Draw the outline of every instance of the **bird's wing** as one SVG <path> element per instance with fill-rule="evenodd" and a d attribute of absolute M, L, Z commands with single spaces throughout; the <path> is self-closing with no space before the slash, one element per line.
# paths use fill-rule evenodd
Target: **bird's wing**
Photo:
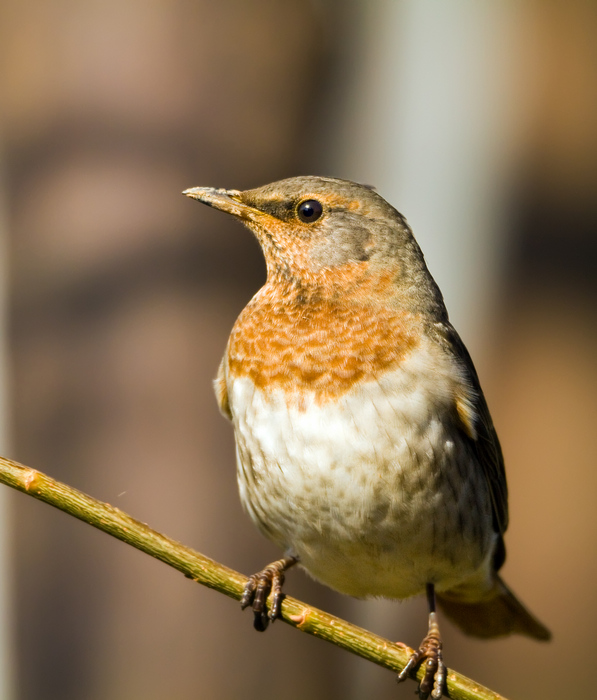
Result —
<path fill-rule="evenodd" d="M 465 387 L 463 395 L 457 398 L 457 411 L 463 431 L 470 437 L 472 447 L 484 472 L 489 488 L 493 509 L 493 519 L 495 531 L 500 534 L 505 533 L 508 523 L 507 485 L 502 451 L 473 362 L 464 344 L 455 330 L 450 326 L 445 326 L 444 330 L 446 334 L 446 339 L 457 362 L 461 364 L 468 383 L 468 391 Z"/>
<path fill-rule="evenodd" d="M 217 376 L 214 382 L 214 388 L 218 405 L 222 414 L 229 419 L 232 420 L 232 415 L 230 407 L 228 393 L 226 377 L 225 362 L 225 356 L 221 362 L 219 367 Z"/>

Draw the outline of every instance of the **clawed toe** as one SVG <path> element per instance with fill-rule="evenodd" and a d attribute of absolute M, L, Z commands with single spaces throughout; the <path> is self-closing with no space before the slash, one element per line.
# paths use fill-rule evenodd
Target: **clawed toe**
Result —
<path fill-rule="evenodd" d="M 272 622 L 279 614 L 282 596 L 281 592 L 284 576 L 281 572 L 270 565 L 260 572 L 251 576 L 246 584 L 241 601 L 241 608 L 244 609 L 251 605 L 254 615 L 254 628 L 259 631 L 265 631 L 271 618 Z M 275 591 L 269 616 L 267 609 L 267 599 L 271 590 Z"/>
<path fill-rule="evenodd" d="M 439 700 L 442 696 L 446 679 L 446 668 L 442 656 L 442 645 L 437 624 L 435 611 L 429 615 L 429 631 L 418 650 L 413 653 L 408 662 L 397 678 L 398 682 L 403 682 L 425 659 L 425 672 L 418 689 L 420 699 L 425 700 L 430 697 L 434 700 Z"/>
<path fill-rule="evenodd" d="M 297 562 L 296 558 L 289 556 L 272 563 L 259 572 L 249 577 L 241 599 L 241 608 L 245 609 L 251 604 L 254 615 L 254 628 L 258 631 L 265 631 L 270 621 L 274 621 L 280 614 L 283 597 L 282 587 L 284 582 L 284 572 Z M 271 591 L 272 595 L 272 602 L 269 615 L 267 609 L 267 599 Z"/>
<path fill-rule="evenodd" d="M 443 662 L 442 655 L 440 646 L 432 656 L 428 656 L 425 666 L 425 674 L 419 686 L 419 692 L 420 698 L 425 699 L 430 695 L 433 700 L 437 700 L 442 697 L 446 674 L 446 668 Z"/>

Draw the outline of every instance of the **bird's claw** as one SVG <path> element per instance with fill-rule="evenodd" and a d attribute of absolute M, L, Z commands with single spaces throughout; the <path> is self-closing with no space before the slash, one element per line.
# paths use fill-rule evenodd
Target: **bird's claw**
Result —
<path fill-rule="evenodd" d="M 280 615 L 283 596 L 282 588 L 285 578 L 284 571 L 295 563 L 296 559 L 292 557 L 286 557 L 272 563 L 259 572 L 250 576 L 245 586 L 240 602 L 243 610 L 251 605 L 254 615 L 254 628 L 259 631 L 265 631 L 270 621 L 274 622 Z M 267 597 L 272 593 L 271 607 L 268 615 L 267 606 Z"/>
<path fill-rule="evenodd" d="M 404 668 L 397 677 L 398 682 L 404 681 L 421 662 L 425 659 L 425 672 L 418 689 L 419 699 L 424 700 L 430 697 L 434 700 L 439 700 L 442 696 L 446 680 L 447 670 L 442 657 L 442 646 L 441 639 L 435 618 L 435 613 L 431 613 L 429 631 L 427 635 L 423 640 L 420 647 L 412 655 Z"/>

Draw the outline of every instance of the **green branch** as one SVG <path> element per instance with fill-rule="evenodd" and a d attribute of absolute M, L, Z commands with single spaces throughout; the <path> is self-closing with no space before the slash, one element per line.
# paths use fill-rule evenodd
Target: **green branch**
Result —
<path fill-rule="evenodd" d="M 0 457 L 0 482 L 45 502 L 168 564 L 196 582 L 225 594 L 239 601 L 246 581 L 246 577 L 159 533 L 114 507 L 96 500 L 35 470 Z M 302 631 L 325 640 L 397 673 L 404 667 L 412 650 L 405 646 L 396 644 L 286 595 L 282 607 L 282 620 Z M 502 696 L 451 670 L 447 679 L 448 696 L 456 700 L 505 700 Z M 416 676 L 420 680 L 424 671 L 420 668 Z"/>

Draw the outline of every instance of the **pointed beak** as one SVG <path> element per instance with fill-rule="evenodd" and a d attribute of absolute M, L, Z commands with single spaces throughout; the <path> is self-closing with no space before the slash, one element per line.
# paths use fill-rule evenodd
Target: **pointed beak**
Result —
<path fill-rule="evenodd" d="M 185 190 L 182 194 L 199 201 L 209 206 L 220 210 L 230 214 L 242 220 L 249 221 L 254 221 L 265 214 L 262 212 L 242 202 L 240 198 L 241 192 L 237 190 L 227 190 L 219 188 L 203 187 L 196 187 Z"/>

